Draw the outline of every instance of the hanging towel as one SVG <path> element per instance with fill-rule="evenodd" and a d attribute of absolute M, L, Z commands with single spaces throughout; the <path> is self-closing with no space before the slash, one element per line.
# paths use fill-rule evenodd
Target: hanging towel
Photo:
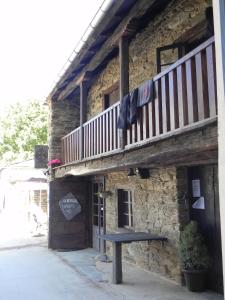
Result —
<path fill-rule="evenodd" d="M 120 129 L 127 129 L 129 120 L 128 116 L 129 114 L 130 98 L 130 94 L 128 94 L 123 97 L 123 98 L 120 105 L 120 112 L 118 120 L 117 127 Z"/>
<path fill-rule="evenodd" d="M 149 80 L 145 82 L 138 88 L 138 98 L 137 107 L 141 107 L 143 106 L 147 103 L 152 101 L 154 97 L 154 84 L 153 80 Z"/>
<path fill-rule="evenodd" d="M 137 120 L 137 111 L 138 107 L 137 109 L 138 95 L 138 88 L 134 89 L 130 94 L 130 103 L 128 112 L 129 114 L 128 118 L 129 122 L 130 125 L 136 122 Z"/>

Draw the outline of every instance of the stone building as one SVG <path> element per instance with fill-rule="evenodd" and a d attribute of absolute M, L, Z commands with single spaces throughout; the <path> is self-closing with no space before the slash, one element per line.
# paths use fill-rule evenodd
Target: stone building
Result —
<path fill-rule="evenodd" d="M 102 243 L 98 237 L 98 233 L 121 232 L 149 232 L 168 238 L 167 243 L 151 242 L 133 243 L 123 246 L 123 259 L 151 271 L 155 272 L 181 283 L 181 266 L 178 250 L 180 231 L 189 220 L 197 220 L 207 241 L 213 262 L 209 287 L 221 292 L 223 286 L 218 187 L 217 91 L 215 60 L 215 49 L 212 2 L 207 0 L 138 0 L 120 0 L 111 2 L 88 37 L 85 43 L 52 91 L 48 98 L 50 111 L 49 138 L 49 159 L 60 159 L 62 164 L 52 170 L 50 181 L 50 192 L 49 247 L 55 249 L 82 249 L 89 246 L 112 255 L 111 243 Z M 131 124 L 127 121 L 123 129 L 117 127 L 126 95 L 136 90 L 140 91 L 146 82 L 151 82 L 153 87 L 153 97 L 135 110 L 137 119 Z M 60 200 L 74 198 L 80 206 L 81 211 L 68 219 L 59 205 Z"/>
<path fill-rule="evenodd" d="M 0 183 L 1 187 L 0 196 L 0 212 L 1 218 L 12 219 L 17 224 L 16 229 L 12 226 L 13 231 L 12 234 L 21 228 L 21 233 L 32 233 L 37 234 L 37 224 L 40 224 L 44 228 L 46 233 L 48 213 L 48 185 L 46 177 L 43 172 L 46 169 L 42 168 L 38 169 L 34 167 L 34 160 L 27 160 L 20 162 L 11 164 L 1 168 L 0 171 Z M 9 236 L 10 232 L 8 232 Z"/>

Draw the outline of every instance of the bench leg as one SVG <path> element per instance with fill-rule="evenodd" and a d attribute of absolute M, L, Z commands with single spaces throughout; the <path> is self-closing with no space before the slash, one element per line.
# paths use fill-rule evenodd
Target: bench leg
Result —
<path fill-rule="evenodd" d="M 122 247 L 121 243 L 115 243 L 114 241 L 113 246 L 113 276 L 112 280 L 113 284 L 123 283 L 122 282 Z"/>

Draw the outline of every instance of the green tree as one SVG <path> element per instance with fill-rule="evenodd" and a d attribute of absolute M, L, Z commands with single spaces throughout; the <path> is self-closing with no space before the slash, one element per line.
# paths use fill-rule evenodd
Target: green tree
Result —
<path fill-rule="evenodd" d="M 34 155 L 34 149 L 35 145 L 40 144 L 47 144 L 47 107 L 37 100 L 34 100 L 29 102 L 23 103 L 16 103 L 10 106 L 5 114 L 0 119 L 0 163 L 2 164 L 29 159 L 32 159 Z"/>

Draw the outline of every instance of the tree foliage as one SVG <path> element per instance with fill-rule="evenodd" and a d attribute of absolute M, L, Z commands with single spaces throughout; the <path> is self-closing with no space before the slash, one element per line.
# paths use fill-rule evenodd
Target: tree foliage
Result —
<path fill-rule="evenodd" d="M 29 159 L 32 159 L 34 156 L 34 149 L 35 145 L 40 144 L 47 144 L 47 107 L 43 105 L 40 101 L 34 100 L 29 102 L 23 103 L 16 103 L 10 106 L 5 114 L 0 119 L 0 160 L 1 164 Z"/>

